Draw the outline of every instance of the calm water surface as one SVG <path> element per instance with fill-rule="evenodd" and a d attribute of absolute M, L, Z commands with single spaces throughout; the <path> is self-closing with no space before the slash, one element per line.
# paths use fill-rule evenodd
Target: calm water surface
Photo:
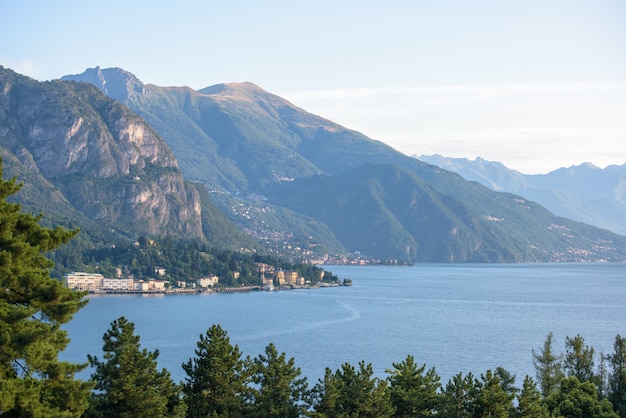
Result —
<path fill-rule="evenodd" d="M 66 327 L 72 340 L 62 358 L 84 363 L 87 354 L 102 355 L 102 336 L 112 321 L 123 315 L 135 324 L 143 348 L 160 350 L 159 365 L 169 370 L 176 381 L 185 379 L 181 364 L 193 356 L 199 336 L 213 324 L 219 324 L 227 330 L 233 344 L 238 344 L 245 355 L 256 356 L 271 342 L 295 361 L 312 384 L 323 375 L 325 367 L 336 369 L 346 361 L 356 366 L 361 359 L 371 363 L 379 376 L 385 376 L 385 371 L 411 354 L 417 362 L 435 368 L 444 383 L 457 372 L 480 374 L 501 365 L 516 375 L 520 386 L 526 373 L 533 376 L 532 349 L 539 350 L 549 332 L 553 332 L 555 349 L 563 350 L 565 337 L 580 334 L 599 352 L 610 353 L 615 334 L 626 335 L 626 264 L 425 265 L 410 267 L 369 266 L 365 267 L 327 266 L 336 276 L 353 279 L 353 287 L 251 293 L 153 296 L 113 295 L 90 296 L 90 302 Z"/>

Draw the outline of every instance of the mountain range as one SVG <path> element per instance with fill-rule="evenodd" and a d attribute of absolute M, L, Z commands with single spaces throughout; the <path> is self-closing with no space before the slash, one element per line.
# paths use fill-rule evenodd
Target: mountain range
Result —
<path fill-rule="evenodd" d="M 226 83 L 195 91 L 187 87 L 161 87 L 143 83 L 133 75 L 119 68 L 101 69 L 97 67 L 80 74 L 41 83 L 0 67 L 0 142 L 4 168 L 18 176 L 33 191 L 29 198 L 19 197 L 33 209 L 49 211 L 53 197 L 60 201 L 55 219 L 69 221 L 103 240 L 113 232 L 130 238 L 138 233 L 154 236 L 168 235 L 203 240 L 231 248 L 259 248 L 281 252 L 289 250 L 308 256 L 330 253 L 359 254 L 363 257 L 408 262 L 626 261 L 626 237 L 558 216 L 520 195 L 495 191 L 452 172 L 401 154 L 383 143 L 309 113 L 251 83 Z"/>
<path fill-rule="evenodd" d="M 558 169 L 545 174 L 524 174 L 506 167 L 502 163 L 490 161 L 479 158 L 472 160 L 464 158 L 452 158 L 439 155 L 423 155 L 416 158 L 457 173 L 469 180 L 478 182 L 496 191 L 504 191 L 519 194 L 542 205 L 555 214 L 575 220 L 611 230 L 622 235 L 626 235 L 626 165 L 612 165 L 602 169 L 590 163 Z"/>

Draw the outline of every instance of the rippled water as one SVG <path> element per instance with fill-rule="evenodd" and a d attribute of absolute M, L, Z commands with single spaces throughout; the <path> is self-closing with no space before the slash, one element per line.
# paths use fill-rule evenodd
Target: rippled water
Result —
<path fill-rule="evenodd" d="M 218 323 L 227 330 L 233 344 L 238 344 L 245 355 L 256 356 L 271 342 L 295 360 L 312 384 L 323 375 L 325 367 L 337 368 L 345 361 L 355 365 L 362 360 L 372 364 L 377 374 L 383 376 L 388 368 L 412 354 L 418 363 L 435 368 L 444 382 L 458 372 L 481 374 L 500 365 L 515 374 L 520 385 L 525 374 L 534 375 L 531 351 L 540 349 L 548 332 L 554 332 L 554 349 L 562 350 L 566 336 L 580 335 L 599 352 L 611 352 L 615 334 L 626 335 L 626 264 L 559 264 L 473 265 L 424 264 L 411 267 L 368 266 L 364 267 L 330 266 L 326 268 L 341 277 L 353 279 L 351 287 L 252 293 L 155 296 L 117 295 L 90 296 L 90 302 L 66 327 L 72 341 L 62 357 L 77 362 L 85 362 L 87 353 L 101 356 L 102 336 L 113 320 L 123 315 L 134 322 L 144 348 L 160 350 L 159 365 L 169 370 L 177 381 L 185 377 L 180 365 L 193 356 L 198 338 L 211 324 Z"/>

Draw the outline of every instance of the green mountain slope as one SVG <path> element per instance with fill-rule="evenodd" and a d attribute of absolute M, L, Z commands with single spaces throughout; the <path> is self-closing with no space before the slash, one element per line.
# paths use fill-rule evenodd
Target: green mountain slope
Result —
<path fill-rule="evenodd" d="M 225 189 L 244 202 L 247 194 L 267 194 L 273 206 L 281 206 L 325 224 L 340 243 L 351 251 L 360 251 L 373 258 L 395 258 L 412 261 L 486 261 L 493 262 L 599 260 L 626 260 L 626 244 L 621 236 L 555 217 L 539 206 L 514 195 L 498 193 L 451 172 L 404 155 L 384 144 L 305 111 L 251 83 L 220 84 L 197 91 L 187 88 L 159 87 L 142 84 L 131 74 L 119 69 L 95 69 L 66 79 L 89 81 L 127 104 L 157 129 L 179 158 L 182 171 L 214 190 Z M 241 225 L 225 205 L 220 205 L 230 219 Z"/>
<path fill-rule="evenodd" d="M 332 176 L 322 175 L 274 186 L 268 193 L 272 201 L 281 203 L 293 210 L 321 220 L 329 226 L 349 250 L 380 258 L 407 261 L 468 262 L 530 262 L 543 261 L 622 260 L 626 238 L 587 225 L 556 217 L 540 206 L 513 194 L 499 194 L 496 208 L 482 214 L 477 213 L 479 194 L 475 198 L 462 201 L 440 193 L 409 169 L 390 164 L 362 166 L 348 172 Z"/>

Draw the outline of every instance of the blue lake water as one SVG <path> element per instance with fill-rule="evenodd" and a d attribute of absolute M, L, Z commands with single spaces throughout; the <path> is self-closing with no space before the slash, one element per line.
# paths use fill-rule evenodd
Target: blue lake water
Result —
<path fill-rule="evenodd" d="M 143 347 L 149 350 L 160 349 L 159 365 L 168 369 L 176 381 L 185 379 L 181 364 L 193 356 L 199 336 L 213 324 L 220 324 L 245 354 L 255 358 L 271 342 L 295 361 L 312 385 L 322 376 L 327 366 L 334 370 L 347 361 L 356 366 L 361 359 L 372 364 L 377 374 L 384 378 L 385 371 L 411 354 L 417 362 L 435 368 L 444 383 L 457 372 L 480 374 L 500 366 L 517 375 L 516 383 L 521 384 L 526 373 L 534 377 L 532 350 L 539 350 L 549 332 L 554 333 L 554 349 L 563 351 L 565 337 L 580 334 L 599 352 L 611 353 L 615 335 L 626 335 L 626 264 L 563 264 L 475 265 L 421 264 L 412 267 L 354 266 L 325 266 L 341 278 L 352 278 L 354 286 L 303 290 L 225 294 L 172 295 L 162 296 L 112 295 L 89 296 L 90 302 L 65 327 L 69 332 L 71 343 L 61 357 L 76 362 L 85 362 L 87 353 L 102 356 L 102 337 L 114 319 L 123 316 L 134 322 Z"/>

